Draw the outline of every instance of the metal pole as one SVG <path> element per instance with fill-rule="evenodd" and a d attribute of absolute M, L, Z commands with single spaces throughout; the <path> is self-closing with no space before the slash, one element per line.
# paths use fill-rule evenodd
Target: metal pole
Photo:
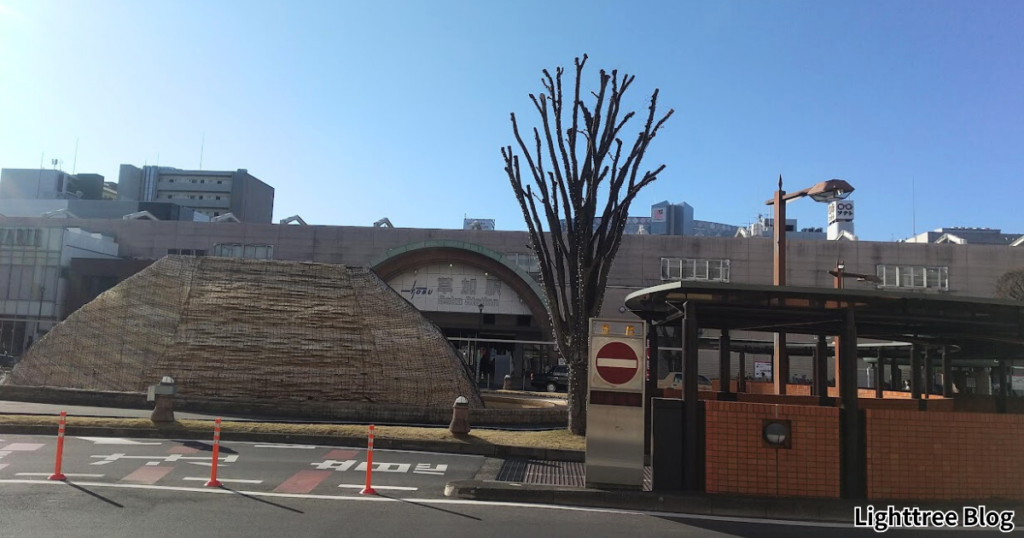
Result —
<path fill-rule="evenodd" d="M 997 400 L 997 413 L 1006 413 L 1006 408 L 1008 393 L 1009 377 L 1006 359 L 999 359 L 998 366 L 998 379 L 1000 385 Z"/>
<path fill-rule="evenodd" d="M 737 382 L 737 392 L 741 393 L 746 392 L 746 367 L 745 369 L 746 356 L 745 351 L 739 351 L 739 360 Z"/>
<path fill-rule="evenodd" d="M 913 344 L 911 350 L 911 375 L 910 384 L 912 399 L 919 400 L 921 399 L 921 379 L 922 375 L 921 352 L 920 348 L 918 344 Z"/>
<path fill-rule="evenodd" d="M 876 366 L 875 369 L 875 397 L 880 399 L 884 397 L 884 375 L 885 355 L 883 349 L 879 348 Z"/>
<path fill-rule="evenodd" d="M 719 340 L 719 370 L 720 392 L 731 394 L 731 338 L 727 329 L 722 329 Z"/>
<path fill-rule="evenodd" d="M 839 388 L 841 384 L 840 351 L 842 345 L 840 336 L 835 336 L 833 340 L 834 349 L 835 353 L 834 358 L 834 366 L 835 386 L 837 390 L 837 396 L 839 393 Z M 838 263 L 835 270 L 836 272 L 834 279 L 834 289 L 840 290 L 844 288 L 844 281 L 843 272 L 839 267 Z"/>
<path fill-rule="evenodd" d="M 651 419 L 653 410 L 653 401 L 657 387 L 657 382 L 659 378 L 657 361 L 658 355 L 657 327 L 653 323 L 647 322 L 647 376 L 645 384 L 644 410 L 645 432 L 644 445 L 645 443 L 645 454 L 650 454 L 652 429 Z"/>
<path fill-rule="evenodd" d="M 700 436 L 699 424 L 698 381 L 698 356 L 699 350 L 697 312 L 695 302 L 689 301 L 684 304 L 684 314 L 682 324 L 682 358 L 683 366 L 684 446 L 683 454 L 684 484 L 684 490 L 693 491 L 698 491 L 702 490 L 699 478 L 699 445 L 704 441 Z"/>
<path fill-rule="evenodd" d="M 842 346 L 840 350 L 841 383 L 839 387 L 840 408 L 841 478 L 843 497 L 850 499 L 861 499 L 865 497 L 866 491 L 865 485 L 866 477 L 860 426 L 860 418 L 858 406 L 857 365 L 857 334 L 853 308 L 846 308 L 843 313 Z"/>
<path fill-rule="evenodd" d="M 930 348 L 926 348 L 924 355 L 924 374 L 923 393 L 925 399 L 929 399 L 933 389 L 933 360 L 934 351 Z"/>
<path fill-rule="evenodd" d="M 897 362 L 895 357 L 892 357 L 890 365 L 890 386 L 892 391 L 903 391 L 902 380 L 902 373 Z"/>
<path fill-rule="evenodd" d="M 949 398 L 953 397 L 952 382 L 952 373 L 951 362 L 945 346 L 940 349 L 941 358 L 942 378 L 942 394 L 944 398 Z"/>
<path fill-rule="evenodd" d="M 819 335 L 814 352 L 813 361 L 813 366 L 812 393 L 822 399 L 829 397 L 828 385 L 827 366 L 828 360 L 827 337 L 824 335 Z"/>
<path fill-rule="evenodd" d="M 775 286 L 786 286 L 786 203 L 784 199 L 785 192 L 782 188 L 782 177 L 780 173 L 778 187 L 773 202 L 775 213 L 773 225 L 774 243 L 774 270 L 773 281 Z M 776 394 L 785 395 L 789 379 L 789 361 L 786 334 L 781 332 L 775 334 L 774 344 L 773 380 Z"/>

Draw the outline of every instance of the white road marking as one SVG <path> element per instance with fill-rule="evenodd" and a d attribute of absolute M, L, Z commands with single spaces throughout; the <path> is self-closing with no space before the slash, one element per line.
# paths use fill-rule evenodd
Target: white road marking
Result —
<path fill-rule="evenodd" d="M 89 441 L 97 445 L 124 445 L 147 446 L 161 445 L 161 442 L 146 442 L 138 441 L 122 438 L 87 437 L 76 437 L 79 439 Z"/>
<path fill-rule="evenodd" d="M 108 464 L 121 459 L 134 459 L 151 460 L 145 465 L 152 466 L 158 466 L 161 462 L 166 463 L 175 462 L 181 460 L 202 460 L 203 464 L 190 461 L 185 462 L 201 465 L 211 465 L 211 460 L 212 456 L 187 456 L 180 454 L 174 454 L 158 456 L 139 456 L 127 455 L 124 453 L 115 453 L 108 455 L 91 455 L 91 458 L 101 458 L 101 461 L 92 462 L 90 465 L 101 465 Z M 239 456 L 235 453 L 218 459 L 224 463 L 231 463 L 237 461 Z"/>
<path fill-rule="evenodd" d="M 82 478 L 102 478 L 105 474 L 85 474 L 65 473 L 65 476 L 69 477 Z M 41 472 L 24 472 L 20 473 L 16 473 L 16 476 L 42 476 L 47 477 L 51 475 L 51 473 Z"/>
<path fill-rule="evenodd" d="M 373 489 L 386 490 L 412 491 L 416 491 L 419 489 L 416 487 L 390 486 L 386 486 L 374 485 Z M 341 488 L 362 489 L 366 486 L 357 484 L 341 484 L 337 487 Z"/>
<path fill-rule="evenodd" d="M 759 523 L 790 526 L 836 528 L 854 528 L 853 524 L 826 522 L 791 521 L 784 520 L 703 515 L 670 512 L 638 511 L 543 504 L 453 499 L 411 498 L 395 498 L 383 497 L 277 493 L 271 492 L 231 490 L 216 488 L 200 488 L 119 483 L 89 482 L 76 482 L 77 486 L 102 487 L 133 489 L 144 489 L 230 495 L 241 495 L 262 497 L 308 499 L 333 500 L 356 502 L 413 502 L 424 504 L 508 507 L 519 508 L 557 510 L 628 515 L 642 515 L 656 517 L 669 517 L 681 519 L 745 523 Z M 0 484 L 51 485 L 69 485 L 61 481 L 14 479 L 0 479 Z"/>
<path fill-rule="evenodd" d="M 13 443 L 3 447 L 0 450 L 7 451 L 33 451 L 45 446 L 44 444 L 28 443 Z"/>
<path fill-rule="evenodd" d="M 596 365 L 600 367 L 626 368 L 635 369 L 638 367 L 638 360 L 626 359 L 599 357 L 596 360 Z"/>
<path fill-rule="evenodd" d="M 256 448 L 271 448 L 294 449 L 315 449 L 317 446 L 309 445 L 297 445 L 275 444 L 257 444 L 253 446 Z"/>
<path fill-rule="evenodd" d="M 218 478 L 219 482 L 232 483 L 257 484 L 263 483 L 263 480 L 243 479 L 234 479 Z M 209 480 L 209 477 L 186 477 L 182 480 L 189 481 L 200 481 L 205 482 Z"/>

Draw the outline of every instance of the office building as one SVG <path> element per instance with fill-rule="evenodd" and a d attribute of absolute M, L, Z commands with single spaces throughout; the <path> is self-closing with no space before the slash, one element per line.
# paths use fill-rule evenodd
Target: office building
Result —
<path fill-rule="evenodd" d="M 242 169 L 230 171 L 184 170 L 169 167 L 147 166 L 140 168 L 124 163 L 120 168 L 117 192 L 118 200 L 131 200 L 143 202 L 172 202 L 191 209 L 210 218 L 220 217 L 229 213 L 242 222 L 269 223 L 273 216 L 274 189 Z"/>

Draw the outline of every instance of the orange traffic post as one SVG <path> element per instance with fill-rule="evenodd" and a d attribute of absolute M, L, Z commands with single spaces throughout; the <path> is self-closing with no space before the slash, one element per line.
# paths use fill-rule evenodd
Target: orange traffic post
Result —
<path fill-rule="evenodd" d="M 372 469 L 373 465 L 372 460 L 372 456 L 374 440 L 374 425 L 369 425 L 368 446 L 366 466 L 366 474 L 365 485 L 360 493 L 364 495 L 376 495 L 377 493 L 372 486 Z"/>
<path fill-rule="evenodd" d="M 66 476 L 62 472 L 62 460 L 65 432 L 66 412 L 61 410 L 59 421 L 58 435 L 56 453 L 56 457 L 54 473 L 47 478 L 50 480 L 57 480 L 62 481 L 66 480 Z"/>
<path fill-rule="evenodd" d="M 217 473 L 219 457 L 219 447 L 220 437 L 221 419 L 216 417 L 215 424 L 213 445 L 210 480 L 204 486 L 211 487 L 221 487 L 222 483 L 217 478 Z"/>

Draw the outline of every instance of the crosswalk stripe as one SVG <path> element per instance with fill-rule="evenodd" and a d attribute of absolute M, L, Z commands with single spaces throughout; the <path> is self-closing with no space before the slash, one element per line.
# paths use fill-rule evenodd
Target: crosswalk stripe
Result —
<path fill-rule="evenodd" d="M 390 486 L 373 485 L 373 489 L 384 490 L 413 491 L 417 491 L 419 489 L 416 487 Z M 353 484 L 341 484 L 337 487 L 342 488 L 359 489 L 363 489 L 365 485 Z"/>
<path fill-rule="evenodd" d="M 229 479 L 217 477 L 220 482 L 231 483 L 255 484 L 259 484 L 263 482 L 262 480 L 248 479 Z M 205 482 L 210 479 L 207 477 L 186 477 L 182 480 L 189 481 L 201 481 Z"/>

